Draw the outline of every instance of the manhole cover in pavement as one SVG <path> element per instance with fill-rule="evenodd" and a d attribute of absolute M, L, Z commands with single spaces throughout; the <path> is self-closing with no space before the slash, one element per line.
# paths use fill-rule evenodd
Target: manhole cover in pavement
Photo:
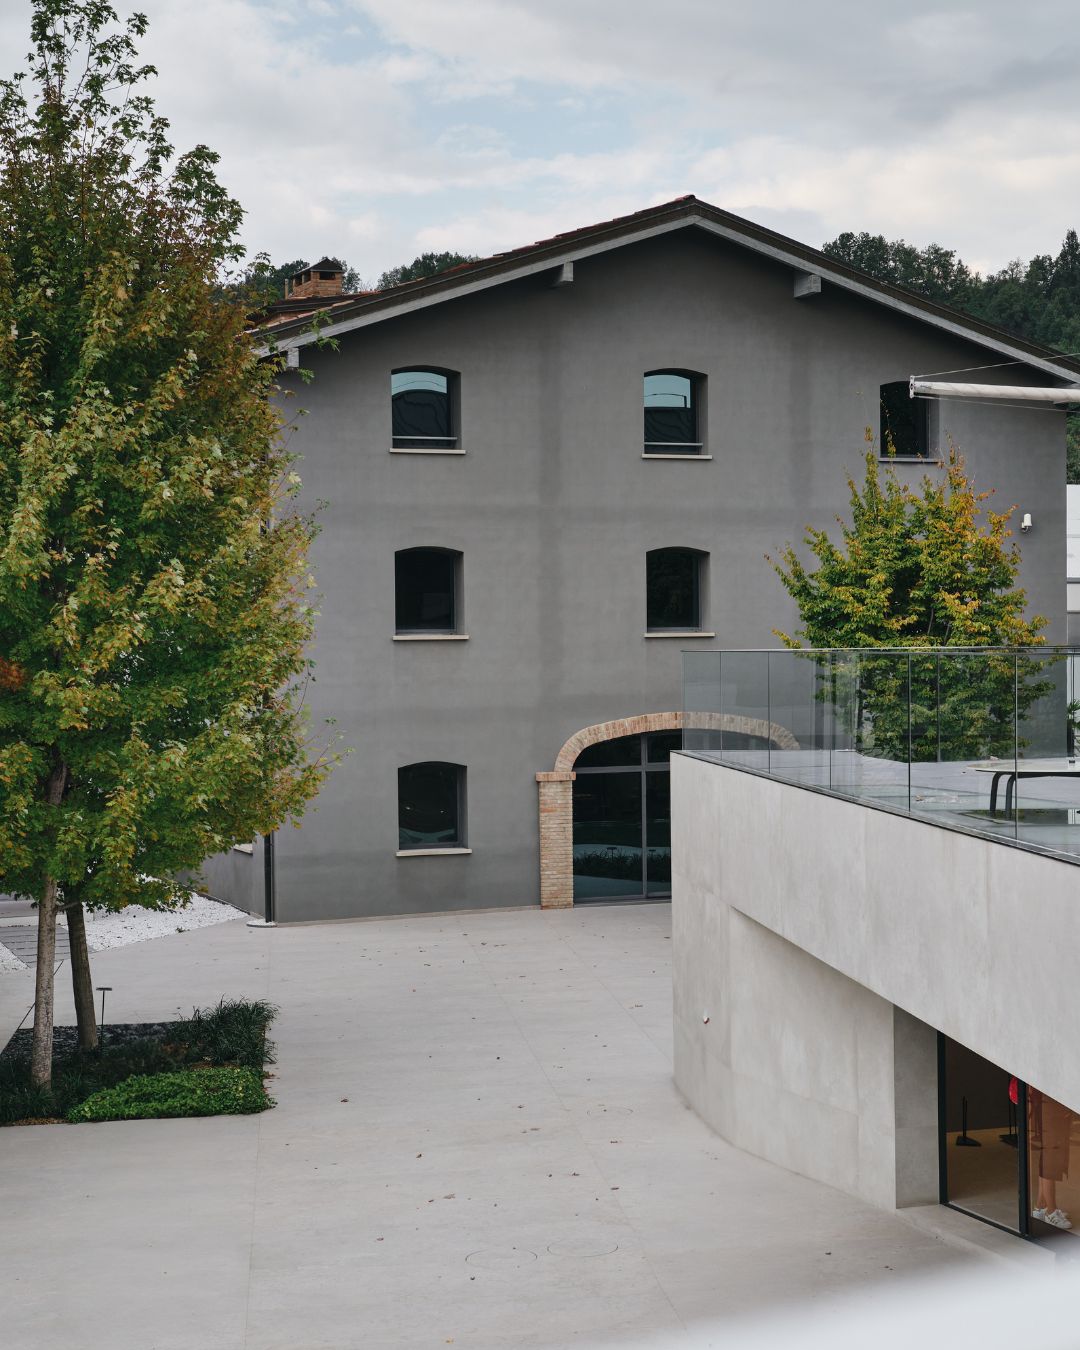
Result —
<path fill-rule="evenodd" d="M 470 1254 L 465 1258 L 468 1264 L 488 1269 L 506 1269 L 519 1268 L 537 1260 L 537 1253 L 514 1247 L 485 1249 Z"/>
<path fill-rule="evenodd" d="M 609 1238 L 571 1238 L 554 1242 L 546 1248 L 551 1255 L 583 1259 L 599 1257 L 614 1254 L 619 1248 L 619 1244 Z"/>

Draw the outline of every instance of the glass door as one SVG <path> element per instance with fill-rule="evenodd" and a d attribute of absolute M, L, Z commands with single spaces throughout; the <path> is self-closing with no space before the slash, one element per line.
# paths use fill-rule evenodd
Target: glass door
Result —
<path fill-rule="evenodd" d="M 942 1082 L 940 1099 L 942 1200 L 948 1204 L 1014 1232 L 1021 1232 L 1021 1172 L 1019 1087 L 1007 1072 L 956 1042 L 942 1036 L 941 1056 Z"/>
<path fill-rule="evenodd" d="M 657 898 L 670 896 L 670 752 L 681 747 L 681 731 L 620 738 L 596 744 L 583 751 L 574 766 L 573 813 L 574 901 Z"/>
<path fill-rule="evenodd" d="M 613 771 L 578 776 L 573 786 L 573 811 L 574 901 L 618 898 L 642 894 L 642 797 L 640 772 L 628 773 Z"/>

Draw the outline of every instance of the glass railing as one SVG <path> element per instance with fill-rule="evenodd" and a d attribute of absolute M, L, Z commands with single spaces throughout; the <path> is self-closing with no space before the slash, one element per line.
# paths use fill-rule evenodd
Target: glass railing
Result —
<path fill-rule="evenodd" d="M 927 817 L 1010 842 L 1021 842 L 1080 860 L 1080 647 L 1011 648 L 825 649 L 684 652 L 684 749 L 699 755 L 863 801 Z"/>

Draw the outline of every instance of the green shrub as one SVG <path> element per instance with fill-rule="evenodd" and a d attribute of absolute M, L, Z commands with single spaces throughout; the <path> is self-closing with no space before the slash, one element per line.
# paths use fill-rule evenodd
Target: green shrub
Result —
<path fill-rule="evenodd" d="M 204 1061 L 215 1064 L 235 1064 L 256 1069 L 274 1061 L 273 1048 L 267 1037 L 268 1028 L 277 1010 L 272 1004 L 263 1000 L 227 1000 L 223 998 L 216 1007 L 194 1010 L 191 1016 L 173 1025 L 169 1040 L 186 1062 Z"/>
<path fill-rule="evenodd" d="M 0 1126 L 26 1120 L 68 1118 L 72 1109 L 101 1090 L 112 1088 L 135 1076 L 162 1075 L 193 1065 L 232 1065 L 258 1071 L 275 1059 L 267 1033 L 277 1009 L 264 1000 L 223 1000 L 216 1006 L 194 1010 L 188 1018 L 161 1026 L 142 1040 L 111 1039 L 108 1025 L 101 1052 L 59 1054 L 54 1064 L 52 1092 L 32 1088 L 29 1075 L 29 1040 L 23 1051 L 0 1058 Z"/>
<path fill-rule="evenodd" d="M 113 1087 L 103 1089 L 69 1110 L 66 1119 L 72 1123 L 102 1121 L 258 1113 L 275 1104 L 265 1091 L 261 1074 L 252 1068 L 224 1066 L 131 1077 Z"/>

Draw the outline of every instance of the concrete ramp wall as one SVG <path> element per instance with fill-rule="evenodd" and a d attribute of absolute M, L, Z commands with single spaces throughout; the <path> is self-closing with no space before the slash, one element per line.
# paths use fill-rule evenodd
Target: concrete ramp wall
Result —
<path fill-rule="evenodd" d="M 882 1205 L 932 1202 L 937 1197 L 936 1029 L 1077 1109 L 1080 1105 L 1080 870 L 1070 864 L 681 754 L 672 758 L 673 929 L 676 1083 L 694 1107 L 722 1136 L 754 1153 Z"/>

